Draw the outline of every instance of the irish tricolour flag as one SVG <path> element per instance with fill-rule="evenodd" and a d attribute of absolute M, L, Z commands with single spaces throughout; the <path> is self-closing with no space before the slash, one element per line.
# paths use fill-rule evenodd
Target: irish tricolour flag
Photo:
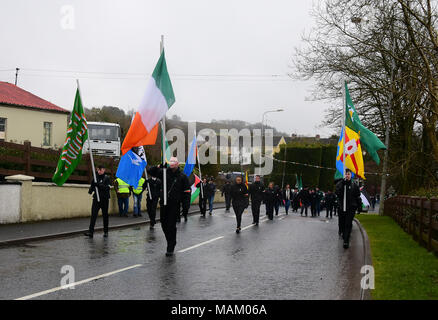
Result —
<path fill-rule="evenodd" d="M 190 203 L 192 204 L 194 200 L 198 197 L 200 192 L 200 188 L 197 188 L 198 183 L 202 182 L 201 181 L 200 178 L 196 175 L 194 175 L 195 179 L 195 181 L 193 185 L 191 187 L 191 199 Z"/>
<path fill-rule="evenodd" d="M 158 123 L 175 101 L 174 93 L 167 69 L 165 58 L 164 50 L 163 50 L 147 86 L 145 93 L 126 136 L 121 149 L 123 155 L 133 147 L 155 144 L 158 130 Z"/>

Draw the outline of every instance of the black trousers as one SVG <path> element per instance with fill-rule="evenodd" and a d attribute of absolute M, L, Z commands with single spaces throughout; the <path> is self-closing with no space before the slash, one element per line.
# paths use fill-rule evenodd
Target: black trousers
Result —
<path fill-rule="evenodd" d="M 108 213 L 109 199 L 100 199 L 100 203 L 95 199 L 93 199 L 91 212 L 91 216 L 89 228 L 89 232 L 92 234 L 94 233 L 94 229 L 99 210 L 102 210 L 102 214 L 104 227 L 104 232 L 107 233 L 108 231 Z"/>
<path fill-rule="evenodd" d="M 259 200 L 252 200 L 251 203 L 251 208 L 253 217 L 253 221 L 254 223 L 258 223 L 259 221 L 260 211 L 261 201 Z"/>
<path fill-rule="evenodd" d="M 311 213 L 312 217 L 316 216 L 316 205 L 312 203 L 311 206 Z"/>
<path fill-rule="evenodd" d="M 168 202 L 167 206 L 160 206 L 160 219 L 161 225 L 167 241 L 167 252 L 173 252 L 176 245 L 176 238 L 177 230 L 176 225 L 177 221 L 177 217 L 179 214 L 179 202 L 174 203 Z"/>
<path fill-rule="evenodd" d="M 301 217 L 303 214 L 304 209 L 305 211 L 305 215 L 307 218 L 308 214 L 308 206 L 307 204 L 303 204 L 301 207 Z"/>
<path fill-rule="evenodd" d="M 343 235 L 344 242 L 349 242 L 352 228 L 352 224 L 355 214 L 356 209 L 355 208 L 354 208 L 347 209 L 347 212 L 342 212 L 344 211 L 339 210 L 338 218 L 339 230 Z"/>
<path fill-rule="evenodd" d="M 236 216 L 237 228 L 240 228 L 241 226 L 242 215 L 245 209 L 245 206 L 240 204 L 236 204 L 238 205 L 233 205 L 233 209 L 235 213 Z"/>
<path fill-rule="evenodd" d="M 206 212 L 207 202 L 207 198 L 205 197 L 203 198 L 199 197 L 199 204 L 198 204 L 200 209 L 201 215 L 204 216 L 205 216 Z"/>
<path fill-rule="evenodd" d="M 328 205 L 326 208 L 326 216 L 327 218 L 330 214 L 330 218 L 334 217 L 333 216 L 333 205 Z"/>
<path fill-rule="evenodd" d="M 272 220 L 273 220 L 273 218 L 274 204 L 275 203 L 267 201 L 269 202 L 266 202 L 266 214 L 267 214 L 269 219 Z"/>
<path fill-rule="evenodd" d="M 191 195 L 188 193 L 189 194 L 184 194 L 181 201 L 182 211 L 182 216 L 186 218 L 188 215 L 188 213 L 190 206 Z"/>
<path fill-rule="evenodd" d="M 147 200 L 147 210 L 150 221 L 150 225 L 152 226 L 156 224 L 156 211 L 158 203 L 158 198 L 154 199 L 154 198 L 151 200 L 148 195 Z"/>
<path fill-rule="evenodd" d="M 225 200 L 226 206 L 226 210 L 229 210 L 231 206 L 231 196 L 226 194 L 225 195 Z"/>

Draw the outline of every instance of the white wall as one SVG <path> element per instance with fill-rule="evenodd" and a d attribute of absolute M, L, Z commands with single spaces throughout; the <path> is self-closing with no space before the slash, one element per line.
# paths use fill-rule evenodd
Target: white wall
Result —
<path fill-rule="evenodd" d="M 16 223 L 20 222 L 20 209 L 21 189 L 21 185 L 17 184 L 0 184 L 0 224 L 12 223 Z"/>

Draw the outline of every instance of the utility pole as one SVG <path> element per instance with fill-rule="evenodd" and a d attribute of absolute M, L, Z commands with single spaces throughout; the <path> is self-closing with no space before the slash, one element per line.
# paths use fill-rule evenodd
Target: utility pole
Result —
<path fill-rule="evenodd" d="M 286 159 L 286 154 L 287 148 L 286 146 L 288 145 L 285 145 L 284 148 L 285 148 L 284 155 L 284 164 L 283 169 L 282 184 L 282 189 L 284 189 L 284 181 L 285 175 Z"/>
<path fill-rule="evenodd" d="M 17 86 L 18 75 L 18 71 L 21 69 L 17 68 L 16 67 L 15 81 L 15 86 Z"/>

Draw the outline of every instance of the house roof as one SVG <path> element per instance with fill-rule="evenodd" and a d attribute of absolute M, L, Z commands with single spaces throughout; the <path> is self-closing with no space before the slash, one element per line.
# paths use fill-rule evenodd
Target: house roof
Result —
<path fill-rule="evenodd" d="M 46 111 L 64 113 L 69 114 L 69 111 L 60 107 L 29 92 L 18 87 L 13 84 L 6 82 L 0 82 L 0 104 L 4 104 L 13 106 L 17 106 L 26 108 L 42 110 Z"/>

